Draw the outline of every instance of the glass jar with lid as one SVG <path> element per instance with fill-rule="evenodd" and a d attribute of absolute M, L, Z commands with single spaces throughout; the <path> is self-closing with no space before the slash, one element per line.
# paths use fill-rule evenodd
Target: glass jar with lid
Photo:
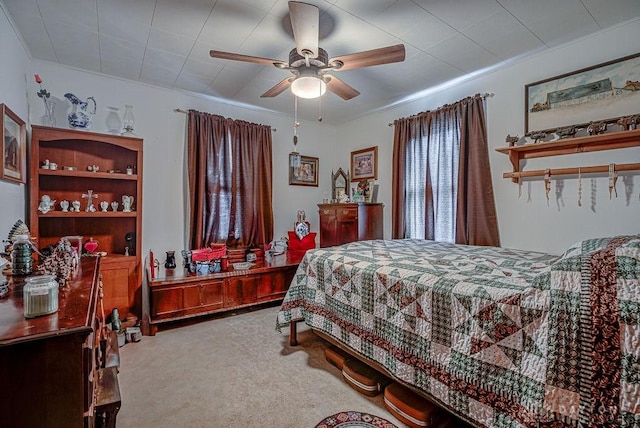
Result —
<path fill-rule="evenodd" d="M 53 313 L 58 310 L 58 293 L 59 287 L 54 275 L 40 275 L 27 278 L 23 291 L 24 316 L 27 318 L 32 318 Z"/>

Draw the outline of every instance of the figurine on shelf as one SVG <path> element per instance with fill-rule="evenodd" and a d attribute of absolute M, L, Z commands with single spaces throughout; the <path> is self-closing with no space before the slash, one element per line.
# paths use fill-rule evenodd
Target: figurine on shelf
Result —
<path fill-rule="evenodd" d="M 531 134 L 530 137 L 534 139 L 534 144 L 539 143 L 541 139 L 542 139 L 546 138 L 547 134 L 546 132 L 535 132 Z"/>
<path fill-rule="evenodd" d="M 118 209 L 119 203 L 116 201 L 112 201 L 111 203 L 111 207 L 114 212 L 116 212 Z"/>
<path fill-rule="evenodd" d="M 54 209 L 55 204 L 56 200 L 51 200 L 50 196 L 45 194 L 46 195 L 42 195 L 38 208 L 38 210 L 45 214 Z"/>
<path fill-rule="evenodd" d="M 69 205 L 69 201 L 65 200 L 63 200 L 60 202 L 60 206 L 62 210 L 62 212 L 68 212 L 70 204 Z"/>
<path fill-rule="evenodd" d="M 519 140 L 519 136 L 517 135 L 512 137 L 509 133 L 506 137 L 505 142 L 507 142 L 509 147 L 513 147 Z"/>
<path fill-rule="evenodd" d="M 74 201 L 73 201 L 71 205 L 72 205 L 72 212 L 80 212 L 80 208 L 81 204 L 80 201 L 76 200 Z"/>
<path fill-rule="evenodd" d="M 122 196 L 123 212 L 131 212 L 134 199 L 134 196 L 124 195 Z"/>
<path fill-rule="evenodd" d="M 95 212 L 96 210 L 95 206 L 93 204 L 93 199 L 97 198 L 99 194 L 95 194 L 94 195 L 93 190 L 88 190 L 86 194 L 82 194 L 82 198 L 86 198 L 87 200 L 87 205 L 85 211 L 88 212 Z"/>
<path fill-rule="evenodd" d="M 109 203 L 106 201 L 101 201 L 100 204 L 99 203 L 102 212 L 107 212 L 108 206 L 109 208 Z"/>
<path fill-rule="evenodd" d="M 574 137 L 577 132 L 578 129 L 574 126 L 567 126 L 569 127 L 558 128 L 555 132 L 561 140 L 562 139 L 570 138 Z"/>
<path fill-rule="evenodd" d="M 597 135 L 603 133 L 607 130 L 607 123 L 603 121 L 601 122 L 596 122 L 598 123 L 591 122 L 587 128 L 587 131 L 589 135 Z"/>

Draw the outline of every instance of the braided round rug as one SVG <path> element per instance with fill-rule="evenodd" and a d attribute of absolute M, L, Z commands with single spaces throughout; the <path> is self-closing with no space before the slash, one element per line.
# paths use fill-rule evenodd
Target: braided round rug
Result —
<path fill-rule="evenodd" d="M 398 427 L 384 418 L 366 413 L 355 411 L 344 411 L 328 417 L 321 421 L 315 428 L 398 428 Z"/>

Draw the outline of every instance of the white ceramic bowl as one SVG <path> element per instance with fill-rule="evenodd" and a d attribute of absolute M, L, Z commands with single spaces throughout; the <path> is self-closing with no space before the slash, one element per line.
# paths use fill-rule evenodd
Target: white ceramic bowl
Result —
<path fill-rule="evenodd" d="M 238 263 L 234 263 L 233 266 L 235 270 L 244 270 L 249 269 L 252 265 L 253 267 L 254 263 L 248 262 L 242 262 Z"/>

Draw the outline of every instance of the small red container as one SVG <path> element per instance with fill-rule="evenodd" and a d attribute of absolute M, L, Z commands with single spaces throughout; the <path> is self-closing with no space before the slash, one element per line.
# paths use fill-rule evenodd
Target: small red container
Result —
<path fill-rule="evenodd" d="M 312 232 L 305 236 L 300 240 L 294 231 L 288 231 L 288 246 L 289 250 L 296 251 L 305 251 L 310 249 L 314 249 L 316 245 L 315 241 L 316 233 Z"/>
<path fill-rule="evenodd" d="M 227 254 L 226 244 L 211 244 L 211 247 L 204 248 L 192 250 L 192 260 L 195 262 L 200 261 L 204 262 L 208 262 L 213 260 L 220 259 Z"/>

